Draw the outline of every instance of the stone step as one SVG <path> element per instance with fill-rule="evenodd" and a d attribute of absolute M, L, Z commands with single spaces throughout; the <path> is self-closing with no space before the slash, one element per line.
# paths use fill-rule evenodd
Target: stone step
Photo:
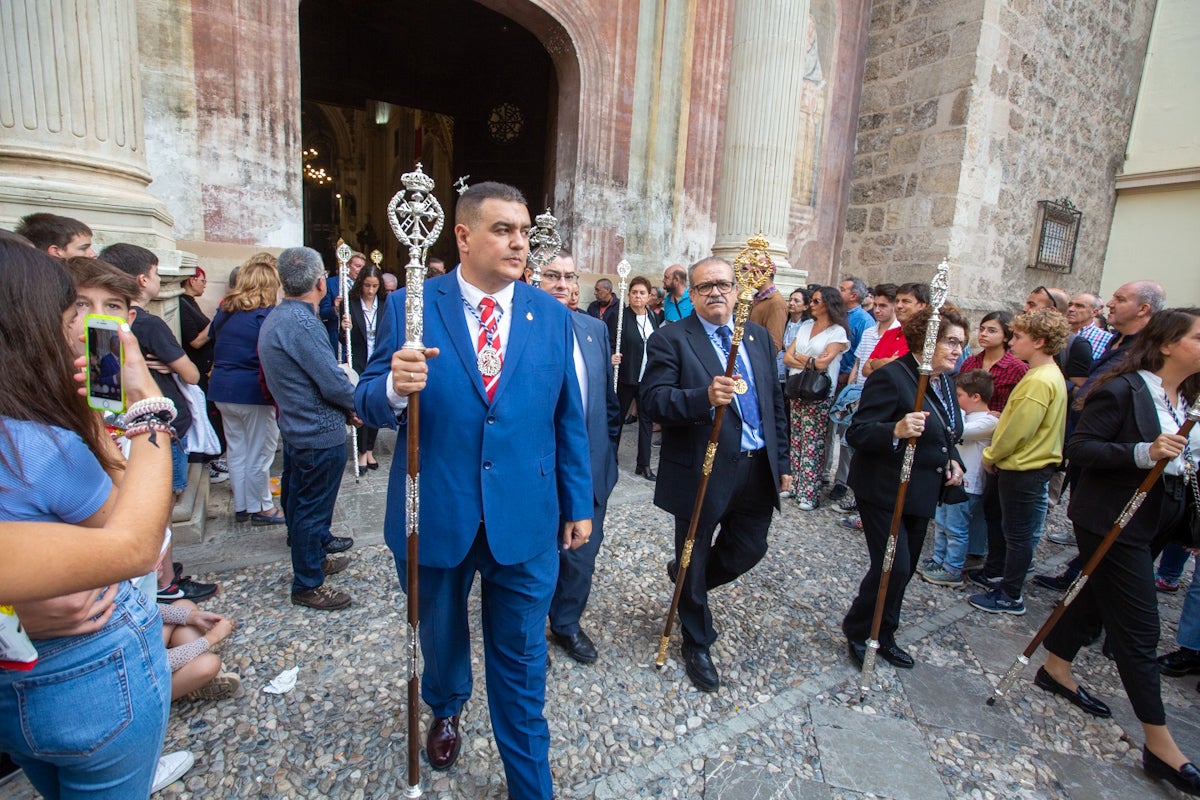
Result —
<path fill-rule="evenodd" d="M 210 488 L 209 470 L 204 464 L 196 462 L 188 465 L 188 485 L 173 509 L 171 518 L 174 544 L 198 544 L 204 541 L 208 518 L 207 510 Z"/>

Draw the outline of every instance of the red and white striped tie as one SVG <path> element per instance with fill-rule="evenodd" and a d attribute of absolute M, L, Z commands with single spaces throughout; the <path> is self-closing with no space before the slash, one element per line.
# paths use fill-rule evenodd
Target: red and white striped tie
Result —
<path fill-rule="evenodd" d="M 480 317 L 481 326 L 477 339 L 477 355 L 482 353 L 489 345 L 495 350 L 502 366 L 503 359 L 500 340 L 498 334 L 498 320 L 495 311 L 496 302 L 493 298 L 485 296 L 480 303 L 481 310 Z M 498 370 L 494 376 L 481 375 L 486 393 L 490 402 L 493 398 L 501 374 Z"/>

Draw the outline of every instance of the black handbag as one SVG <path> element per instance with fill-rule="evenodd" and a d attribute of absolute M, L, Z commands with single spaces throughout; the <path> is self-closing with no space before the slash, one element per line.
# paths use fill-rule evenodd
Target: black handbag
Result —
<path fill-rule="evenodd" d="M 810 359 L 808 363 L 804 369 L 796 373 L 789 374 L 785 387 L 785 396 L 790 399 L 806 402 L 816 402 L 826 399 L 829 395 L 832 388 L 832 383 L 826 371 L 819 369 L 815 366 L 815 359 Z"/>

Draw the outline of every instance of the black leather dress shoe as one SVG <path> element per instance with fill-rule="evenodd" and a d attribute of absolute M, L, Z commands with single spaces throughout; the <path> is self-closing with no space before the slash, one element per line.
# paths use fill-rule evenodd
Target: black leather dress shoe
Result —
<path fill-rule="evenodd" d="M 427 737 L 426 752 L 429 763 L 434 770 L 443 771 L 452 767 L 459 755 L 461 747 L 461 739 L 458 728 L 459 716 L 455 715 L 447 718 L 434 718 Z"/>
<path fill-rule="evenodd" d="M 1053 591 L 1064 592 L 1068 589 L 1073 581 L 1067 577 L 1065 573 L 1058 575 L 1039 574 L 1034 576 L 1033 583 Z"/>
<path fill-rule="evenodd" d="M 652 468 L 648 466 L 637 466 L 635 469 L 635 474 L 640 475 L 651 481 L 656 481 L 656 474 Z"/>
<path fill-rule="evenodd" d="M 1164 779 L 1184 793 L 1195 796 L 1200 796 L 1200 770 L 1189 761 L 1176 770 L 1149 751 L 1147 747 L 1143 746 L 1143 771 L 1150 777 L 1154 779 Z"/>
<path fill-rule="evenodd" d="M 719 675 L 712 661 L 707 648 L 697 647 L 684 644 L 682 652 L 685 660 L 685 669 L 688 676 L 696 687 L 702 691 L 712 693 L 717 691 L 720 686 Z"/>
<path fill-rule="evenodd" d="M 327 554 L 336 554 L 350 549 L 354 543 L 352 538 L 348 537 L 335 537 L 331 539 L 329 543 L 325 545 L 324 549 Z"/>
<path fill-rule="evenodd" d="M 909 669 L 913 668 L 915 662 L 911 655 L 902 649 L 895 643 L 889 644 L 881 644 L 878 655 L 883 659 L 897 668 L 904 669 Z"/>
<path fill-rule="evenodd" d="M 678 564 L 677 560 L 673 559 L 667 563 L 666 570 L 670 580 L 674 585 L 677 581 L 678 575 Z"/>
<path fill-rule="evenodd" d="M 1180 677 L 1192 674 L 1200 674 L 1200 651 L 1182 647 L 1172 653 L 1161 656 L 1157 659 L 1161 674 L 1170 677 Z"/>
<path fill-rule="evenodd" d="M 1062 696 L 1081 709 L 1088 713 L 1101 718 L 1111 718 L 1111 711 L 1105 703 L 1093 697 L 1080 685 L 1076 691 L 1072 691 L 1058 682 L 1046 671 L 1044 667 L 1040 667 L 1035 675 L 1034 684 L 1044 690 Z"/>
<path fill-rule="evenodd" d="M 863 666 L 867 648 L 865 643 L 850 640 L 848 643 L 848 652 L 851 659 L 860 670 Z"/>
<path fill-rule="evenodd" d="M 569 656 L 580 663 L 589 664 L 594 663 L 598 657 L 598 652 L 593 642 L 583 631 L 579 630 L 574 634 L 568 635 L 553 633 L 553 640 L 565 650 Z"/>

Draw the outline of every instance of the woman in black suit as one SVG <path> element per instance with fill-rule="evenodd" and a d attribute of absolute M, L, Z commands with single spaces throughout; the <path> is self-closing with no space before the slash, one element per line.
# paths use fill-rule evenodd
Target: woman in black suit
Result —
<path fill-rule="evenodd" d="M 918 358 L 932 314 L 927 308 L 916 313 L 902 326 L 909 353 L 873 372 L 865 383 L 858 408 L 845 438 L 856 451 L 848 479 L 858 503 L 871 564 L 843 622 L 851 658 L 861 667 L 870 632 L 905 448 L 905 439 L 918 436 L 880 631 L 878 656 L 899 668 L 912 668 L 914 659 L 894 641 L 905 590 L 919 562 L 926 533 L 944 487 L 962 485 L 963 467 L 955 445 L 963 431 L 963 418 L 958 406 L 952 374 L 967 338 L 967 322 L 955 308 L 942 307 L 938 338 L 932 361 L 932 371 L 922 413 L 914 413 L 918 383 Z"/>
<path fill-rule="evenodd" d="M 388 292 L 382 281 L 382 271 L 375 264 L 368 264 L 362 268 L 349 293 L 349 310 L 351 345 L 351 365 L 355 372 L 361 374 L 373 353 L 380 314 L 385 305 Z M 358 437 L 358 462 L 361 469 L 377 470 L 380 466 L 372 453 L 379 429 L 363 426 Z"/>
<path fill-rule="evenodd" d="M 1047 660 L 1034 679 L 1037 687 L 1061 695 L 1091 714 L 1107 718 L 1110 709 L 1079 686 L 1071 674 L 1071 662 L 1094 628 L 1089 619 L 1102 620 L 1127 695 L 1144 730 L 1143 767 L 1148 776 L 1167 780 L 1186 793 L 1200 796 L 1200 771 L 1183 756 L 1166 726 L 1156 654 L 1160 628 L 1154 579 L 1154 559 L 1168 540 L 1179 535 L 1190 490 L 1185 484 L 1186 460 L 1194 467 L 1200 452 L 1200 428 L 1193 428 L 1189 441 L 1176 433 L 1200 390 L 1200 308 L 1166 309 L 1154 315 L 1117 366 L 1101 376 L 1083 398 L 1082 414 L 1066 447 L 1066 456 L 1082 469 L 1068 509 L 1082 558 L 1090 558 L 1156 460 L 1170 459 L 1163 474 L 1046 640 Z"/>
<path fill-rule="evenodd" d="M 620 419 L 625 420 L 633 402 L 638 399 L 639 387 L 646 363 L 646 341 L 660 325 L 659 319 L 647 308 L 652 288 L 648 278 L 639 276 L 632 279 L 628 289 L 628 303 L 624 309 L 621 342 L 617 343 L 617 317 L 614 313 L 608 321 L 610 343 L 613 348 L 613 363 L 618 366 L 617 394 L 620 407 Z M 652 428 L 651 421 L 638 402 L 638 441 L 635 473 L 653 481 L 657 476 L 650 465 Z M 618 432 L 618 449 L 620 436 Z"/>

